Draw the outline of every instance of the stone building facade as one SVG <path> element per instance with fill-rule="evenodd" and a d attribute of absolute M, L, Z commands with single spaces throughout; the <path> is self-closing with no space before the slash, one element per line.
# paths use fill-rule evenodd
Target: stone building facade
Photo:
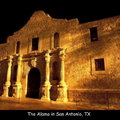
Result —
<path fill-rule="evenodd" d="M 120 55 L 119 51 L 120 47 L 120 16 L 112 17 L 86 23 L 79 23 L 78 19 L 73 19 L 69 20 L 63 19 L 57 19 L 53 18 L 47 14 L 42 11 L 36 11 L 31 17 L 24 27 L 23 27 L 12 35 L 7 38 L 7 43 L 0 44 L 0 95 L 3 97 L 10 97 L 23 98 L 27 97 L 31 98 L 35 98 L 45 101 L 43 100 L 51 101 L 51 100 L 63 102 L 80 100 L 90 102 L 92 101 L 103 102 L 106 100 L 106 93 L 109 93 L 109 99 L 115 101 L 119 101 L 120 95 Z"/>

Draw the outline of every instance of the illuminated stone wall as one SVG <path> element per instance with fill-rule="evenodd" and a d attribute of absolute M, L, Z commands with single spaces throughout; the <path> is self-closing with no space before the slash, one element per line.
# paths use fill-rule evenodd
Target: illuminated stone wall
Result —
<path fill-rule="evenodd" d="M 8 37 L 7 41 L 10 42 L 11 48 L 12 49 L 10 54 L 15 54 L 15 45 L 17 41 L 21 41 L 21 48 L 20 53 L 22 54 L 26 54 L 31 52 L 31 44 L 32 38 L 39 37 L 39 52 L 43 52 L 41 51 L 48 49 L 52 49 L 53 47 L 52 43 L 54 38 L 54 33 L 56 32 L 60 33 L 60 45 L 62 46 L 66 43 L 69 36 L 69 31 L 70 31 L 76 27 L 79 23 L 77 19 L 70 20 L 58 19 L 54 19 L 49 16 L 50 15 L 43 13 L 45 12 L 39 11 L 33 14 L 30 19 L 23 28 L 22 28 L 16 32 L 11 36 Z M 70 44 L 69 42 L 68 44 Z"/>
<path fill-rule="evenodd" d="M 70 90 L 69 94 L 70 96 L 74 95 L 74 99 L 78 99 L 75 97 L 77 92 L 79 92 L 78 94 L 84 98 L 83 94 L 84 96 L 85 94 L 85 100 L 90 99 L 96 100 L 94 99 L 100 100 L 101 97 L 102 99 L 102 94 L 100 96 L 99 92 L 105 94 L 107 92 L 111 93 L 115 92 L 119 92 L 120 84 L 120 79 L 119 81 L 120 75 L 119 68 L 120 64 L 119 57 L 120 59 L 119 49 L 119 45 L 120 35 L 119 37 L 120 31 L 120 17 L 116 16 L 116 17 L 104 19 L 102 20 L 81 24 L 77 30 L 72 32 L 71 35 L 71 45 L 68 50 L 66 61 L 66 80 L 68 80 L 68 84 Z M 105 71 L 95 71 L 95 59 L 99 59 L 100 58 L 104 58 L 105 66 Z M 93 28 L 91 27 L 97 27 L 98 31 L 98 41 L 91 42 L 90 36 L 90 32 L 89 28 Z M 91 95 L 91 94 L 95 94 L 96 98 L 92 96 L 91 97 L 87 97 Z M 75 90 L 76 87 L 76 92 Z"/>
<path fill-rule="evenodd" d="M 69 86 L 73 87 L 84 88 L 97 88 L 95 89 L 102 88 L 100 89 L 106 88 L 104 89 L 111 88 L 119 88 L 120 85 L 119 80 L 119 74 L 120 76 L 119 69 L 119 59 L 120 55 L 118 51 L 119 51 L 119 43 L 120 35 L 119 37 L 120 29 L 120 21 L 119 23 L 120 18 L 118 17 L 114 17 L 116 18 L 110 18 L 97 21 L 93 22 L 85 23 L 86 24 L 81 24 L 77 30 L 74 30 L 71 34 L 71 47 L 70 45 L 67 50 L 66 67 L 67 72 L 66 73 L 67 78 L 69 76 L 68 80 L 75 79 Z M 94 59 L 96 59 L 97 58 L 104 58 L 105 62 L 105 71 L 95 71 Z M 98 29 L 98 41 L 91 42 L 89 28 L 93 28 L 91 27 L 97 27 Z M 118 80 L 113 80 L 116 79 L 118 76 Z M 67 69 L 68 65 L 69 67 L 69 69 Z M 72 83 L 75 82 L 74 84 Z M 79 85 L 78 83 L 79 81 Z"/>
<path fill-rule="evenodd" d="M 22 72 L 20 81 L 22 85 L 22 93 L 21 97 L 26 97 L 27 87 L 28 74 L 31 68 L 35 67 L 38 68 L 41 74 L 41 88 L 44 83 L 45 75 L 45 64 L 44 51 L 49 49 L 51 50 L 50 67 L 50 82 L 56 85 L 56 82 L 52 80 L 51 74 L 53 61 L 60 63 L 59 54 L 59 48 L 54 48 L 53 44 L 54 40 L 54 33 L 59 33 L 60 39 L 60 48 L 65 48 L 66 55 L 65 56 L 65 81 L 68 86 L 68 97 L 69 101 L 74 101 L 77 99 L 76 96 L 78 93 L 80 99 L 85 99 L 88 101 L 95 98 L 93 94 L 97 95 L 96 92 L 103 93 L 101 96 L 101 94 L 97 97 L 99 98 L 103 96 L 104 92 L 115 92 L 120 90 L 120 71 L 119 67 L 120 59 L 119 49 L 120 47 L 119 42 L 120 38 L 119 33 L 120 35 L 120 16 L 113 17 L 96 21 L 81 24 L 77 19 L 68 20 L 64 19 L 55 19 L 51 17 L 47 14 L 42 11 L 38 11 L 33 14 L 28 22 L 19 30 L 12 35 L 7 38 L 7 43 L 0 46 L 0 56 L 1 60 L 0 65 L 1 65 L 0 69 L 2 69 L 4 65 L 6 69 L 0 71 L 0 77 L 1 83 L 0 90 L 3 91 L 3 83 L 5 83 L 7 74 L 7 61 L 5 65 L 2 63 L 6 61 L 7 56 L 11 55 L 15 57 L 16 55 L 15 51 L 17 41 L 20 41 L 20 55 L 23 55 L 22 62 Z M 104 58 L 105 66 L 105 71 L 95 71 L 95 63 L 94 59 Z M 90 35 L 90 28 L 97 27 L 98 33 L 98 41 L 91 42 Z M 32 39 L 37 37 L 39 38 L 39 51 L 31 51 L 32 43 Z M 14 58 L 12 65 L 17 65 L 17 59 Z M 37 62 L 34 64 L 34 58 L 37 58 Z M 50 94 L 53 98 L 54 93 Z M 6 54 L 3 54 L 3 50 L 4 52 Z"/>

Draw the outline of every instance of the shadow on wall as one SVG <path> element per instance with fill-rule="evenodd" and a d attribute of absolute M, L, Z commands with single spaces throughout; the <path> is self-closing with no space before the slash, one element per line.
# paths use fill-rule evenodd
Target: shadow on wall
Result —
<path fill-rule="evenodd" d="M 0 63 L 0 97 L 3 93 L 3 88 L 6 81 L 7 75 L 7 71 L 8 65 L 6 60 L 2 61 Z"/>
<path fill-rule="evenodd" d="M 58 97 L 58 89 L 57 84 L 58 86 L 58 81 L 56 80 L 52 80 L 51 83 L 52 87 L 51 85 L 50 94 L 50 99 L 54 101 L 56 101 L 56 100 Z"/>

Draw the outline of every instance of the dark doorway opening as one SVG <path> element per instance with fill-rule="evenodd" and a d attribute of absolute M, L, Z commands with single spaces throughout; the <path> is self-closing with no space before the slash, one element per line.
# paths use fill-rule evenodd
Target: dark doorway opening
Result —
<path fill-rule="evenodd" d="M 28 80 L 27 89 L 27 93 L 26 97 L 35 98 L 39 98 L 40 88 L 41 77 L 40 72 L 37 68 L 32 68 L 29 73 L 28 76 Z"/>

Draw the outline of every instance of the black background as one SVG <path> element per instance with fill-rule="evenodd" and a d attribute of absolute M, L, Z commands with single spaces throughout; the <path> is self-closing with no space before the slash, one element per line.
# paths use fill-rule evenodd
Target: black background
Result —
<path fill-rule="evenodd" d="M 26 1 L 28 0 L 21 1 L 23 0 L 18 0 L 14 1 L 10 0 L 4 1 L 6 0 L 1 0 L 0 3 L 0 43 L 5 42 L 6 42 L 6 37 L 13 34 L 13 32 L 17 31 L 18 30 L 26 24 L 32 14 L 37 10 L 42 10 L 49 14 L 54 18 L 64 18 L 68 19 L 77 18 L 79 19 L 80 23 L 91 21 L 113 16 L 120 15 L 120 10 L 119 3 L 116 1 L 103 1 L 95 0 L 97 1 L 89 0 L 66 0 L 53 0 L 55 1 L 49 0 L 32 0 Z"/>
<path fill-rule="evenodd" d="M 103 120 L 107 120 L 111 119 L 114 120 L 119 119 L 119 117 L 120 111 L 112 110 L 114 111 L 110 110 L 106 111 L 108 110 L 66 110 L 68 111 L 62 110 L 45 110 L 47 111 L 43 110 L 45 111 L 39 110 L 33 110 L 35 111 L 29 110 L 15 110 L 17 111 L 13 110 L 10 111 L 8 110 L 4 111 L 0 111 L 0 117 L 5 120 L 7 119 L 14 120 L 20 120 L 18 119 L 23 120 L 46 120 L 50 119 L 54 120 L 52 119 L 61 120 L 71 120 L 69 119 L 76 120 L 100 120 L 98 119 Z M 66 112 L 73 113 L 78 113 L 78 112 L 83 114 L 83 117 L 79 116 L 56 116 L 58 115 L 52 116 L 30 116 L 29 117 L 28 112 L 36 113 L 37 114 L 39 112 L 46 113 L 50 113 L 51 115 L 51 112 L 56 114 L 57 112 L 66 114 Z M 90 116 L 86 116 L 85 117 L 84 112 L 90 112 Z"/>

